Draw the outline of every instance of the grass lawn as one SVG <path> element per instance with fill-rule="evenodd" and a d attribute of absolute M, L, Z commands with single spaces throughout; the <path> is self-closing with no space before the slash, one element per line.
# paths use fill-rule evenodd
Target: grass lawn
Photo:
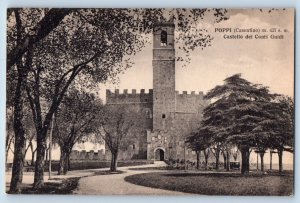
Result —
<path fill-rule="evenodd" d="M 294 181 L 293 174 L 286 174 L 282 175 L 276 174 L 269 174 L 267 175 L 251 173 L 247 176 L 243 176 L 238 173 L 206 173 L 172 172 L 154 172 L 156 173 L 138 174 L 130 176 L 125 178 L 126 181 L 134 184 L 163 189 L 178 191 L 197 194 L 210 195 L 286 195 L 293 195 L 293 189 Z"/>
<path fill-rule="evenodd" d="M 32 188 L 32 184 L 23 184 L 21 194 L 72 194 L 72 191 L 77 188 L 79 179 L 81 178 L 77 177 L 75 178 L 70 178 L 66 179 L 61 182 L 58 183 L 54 182 L 45 182 L 43 188 L 37 190 Z"/>

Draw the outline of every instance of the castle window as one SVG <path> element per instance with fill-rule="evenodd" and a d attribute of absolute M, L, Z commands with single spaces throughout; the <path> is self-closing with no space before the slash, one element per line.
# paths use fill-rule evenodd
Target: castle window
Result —
<path fill-rule="evenodd" d="M 151 119 L 152 118 L 152 114 L 150 109 L 147 109 L 146 112 L 146 117 L 147 119 Z"/>
<path fill-rule="evenodd" d="M 167 46 L 167 32 L 165 31 L 161 31 L 161 46 Z"/>
<path fill-rule="evenodd" d="M 165 114 L 162 114 L 162 115 L 163 120 L 166 116 Z"/>

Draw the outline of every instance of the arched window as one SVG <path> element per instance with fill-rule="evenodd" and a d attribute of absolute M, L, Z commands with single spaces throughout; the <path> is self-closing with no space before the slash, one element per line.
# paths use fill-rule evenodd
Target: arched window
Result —
<path fill-rule="evenodd" d="M 167 46 L 167 32 L 165 31 L 161 31 L 161 46 Z"/>

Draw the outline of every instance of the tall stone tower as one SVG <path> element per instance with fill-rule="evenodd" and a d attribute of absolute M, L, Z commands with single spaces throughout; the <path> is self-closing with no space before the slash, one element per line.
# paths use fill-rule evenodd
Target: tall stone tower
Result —
<path fill-rule="evenodd" d="M 175 26 L 173 22 L 162 22 L 154 25 L 153 36 L 153 96 L 153 130 L 166 130 L 167 123 L 169 123 L 172 119 L 173 114 L 175 110 L 175 59 L 174 36 L 174 32 Z"/>

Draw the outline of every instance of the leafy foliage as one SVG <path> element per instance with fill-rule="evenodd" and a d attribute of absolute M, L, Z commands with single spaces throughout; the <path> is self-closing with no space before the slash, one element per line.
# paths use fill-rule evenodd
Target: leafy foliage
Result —
<path fill-rule="evenodd" d="M 69 157 L 74 145 L 78 142 L 84 139 L 85 140 L 90 137 L 96 132 L 97 126 L 94 126 L 94 122 L 92 122 L 102 115 L 102 104 L 101 100 L 97 99 L 94 94 L 82 92 L 79 91 L 74 88 L 72 88 L 66 95 L 59 108 L 54 119 L 55 124 L 53 136 L 53 140 L 59 145 L 61 150 L 60 163 L 59 174 L 66 174 L 68 170 L 69 162 Z"/>
<path fill-rule="evenodd" d="M 287 146 L 292 147 L 293 149 L 294 141 L 293 137 L 294 133 L 294 105 L 293 100 L 289 97 L 281 95 L 277 95 L 271 102 L 264 106 L 264 120 L 258 123 L 257 127 L 253 130 L 256 135 L 259 136 L 258 143 L 262 142 L 262 145 L 267 147 L 275 149 L 285 150 Z"/>
<path fill-rule="evenodd" d="M 237 74 L 225 79 L 225 84 L 221 86 L 217 86 L 213 89 L 209 91 L 205 97 L 208 99 L 216 99 L 216 101 L 210 104 L 204 111 L 204 118 L 203 122 L 204 128 L 213 133 L 218 140 L 225 141 L 234 143 L 238 145 L 245 145 L 255 147 L 256 145 L 256 141 L 255 136 L 252 131 L 258 125 L 256 124 L 264 119 L 264 106 L 268 104 L 275 95 L 270 94 L 267 88 L 260 85 L 255 85 L 242 78 L 240 74 Z"/>
<path fill-rule="evenodd" d="M 205 131 L 205 130 L 200 129 L 196 132 L 193 132 L 190 137 L 188 137 L 187 141 L 189 145 L 190 148 L 195 151 L 200 151 L 204 150 L 208 148 L 212 145 L 212 136 Z"/>
<path fill-rule="evenodd" d="M 71 89 L 66 95 L 60 107 L 55 115 L 54 130 L 53 138 L 59 145 L 62 148 L 66 147 L 72 149 L 73 145 L 84 137 L 89 135 L 94 132 L 95 127 L 92 122 L 100 116 L 101 116 L 102 104 L 101 100 L 97 99 L 94 94 L 90 93 L 81 92 L 75 89 Z"/>
<path fill-rule="evenodd" d="M 99 131 L 98 135 L 102 137 L 106 145 L 110 151 L 112 156 L 111 163 L 111 171 L 116 171 L 116 167 L 118 154 L 124 143 L 129 144 L 126 142 L 126 138 L 130 137 L 131 139 L 138 136 L 141 136 L 141 133 L 145 133 L 143 125 L 144 125 L 143 120 L 145 120 L 141 118 L 141 112 L 125 105 L 106 105 L 103 115 L 98 122 L 100 123 L 99 127 Z"/>
<path fill-rule="evenodd" d="M 294 106 L 291 98 L 276 94 L 270 94 L 268 88 L 258 84 L 254 84 L 242 78 L 240 73 L 229 77 L 224 80 L 224 85 L 217 86 L 208 92 L 204 98 L 214 100 L 204 110 L 202 123 L 202 127 L 190 139 L 192 147 L 201 149 L 207 147 L 207 141 L 212 146 L 216 146 L 217 151 L 222 150 L 228 152 L 230 147 L 236 145 L 242 153 L 242 172 L 249 170 L 249 160 L 250 148 L 256 148 L 259 152 L 264 153 L 268 148 L 277 149 L 282 159 L 282 151 L 288 146 L 293 146 Z M 210 139 L 203 139 L 208 135 Z"/>

